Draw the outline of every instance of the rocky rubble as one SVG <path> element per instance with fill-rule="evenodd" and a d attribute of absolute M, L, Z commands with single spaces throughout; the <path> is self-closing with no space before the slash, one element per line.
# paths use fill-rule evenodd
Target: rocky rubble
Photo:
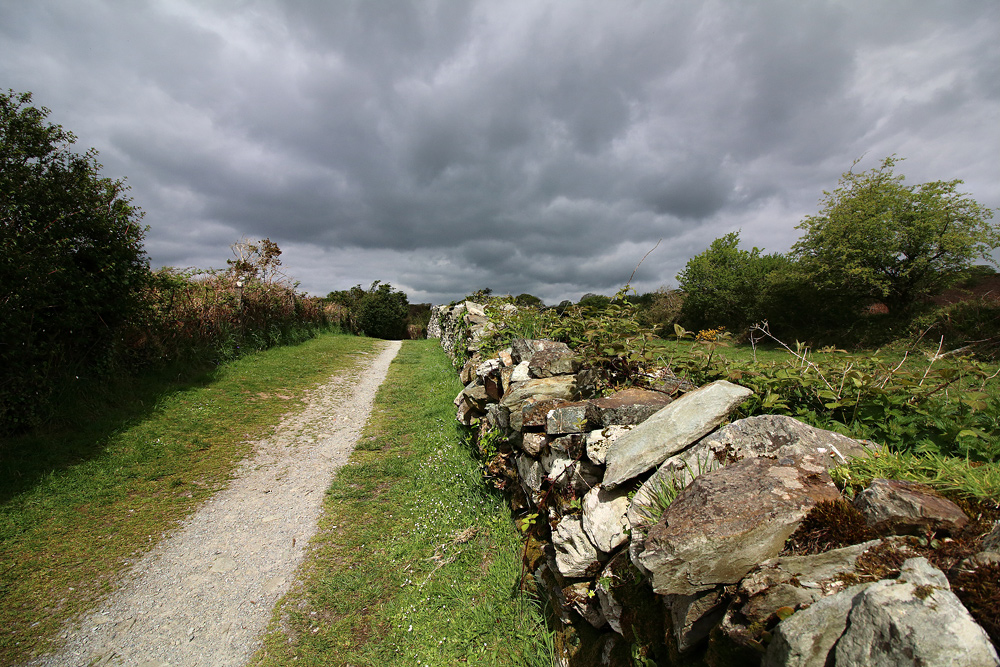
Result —
<path fill-rule="evenodd" d="M 991 640 L 952 592 L 944 575 L 921 557 L 914 546 L 919 537 L 958 535 L 970 521 L 961 508 L 923 486 L 878 479 L 852 502 L 869 528 L 861 542 L 815 554 L 787 555 L 786 542 L 816 506 L 845 501 L 827 469 L 868 453 L 864 443 L 781 416 L 761 416 L 724 423 L 751 390 L 722 380 L 697 389 L 671 377 L 669 369 L 651 369 L 646 389 L 628 388 L 608 396 L 595 396 L 593 378 L 566 345 L 524 338 L 486 359 L 478 343 L 490 324 L 480 306 L 469 302 L 435 310 L 444 349 L 470 355 L 460 373 L 466 388 L 456 397 L 457 420 L 502 443 L 488 467 L 497 485 L 509 492 L 514 509 L 534 518 L 527 536 L 525 564 L 540 592 L 549 598 L 560 633 L 559 658 L 563 665 L 629 665 L 638 656 L 652 664 L 767 665 L 999 665 Z M 966 569 L 1000 560 L 1000 528 L 981 539 L 982 552 L 961 562 Z M 901 567 L 872 567 L 896 558 Z"/>

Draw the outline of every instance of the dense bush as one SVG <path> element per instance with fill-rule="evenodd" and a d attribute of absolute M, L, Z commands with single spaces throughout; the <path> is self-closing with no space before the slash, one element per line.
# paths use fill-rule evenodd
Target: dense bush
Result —
<path fill-rule="evenodd" d="M 752 324 L 767 319 L 774 306 L 770 290 L 771 276 L 789 272 L 792 262 L 780 254 L 763 255 L 761 249 L 743 250 L 739 248 L 739 232 L 733 232 L 713 241 L 709 248 L 689 260 L 685 268 L 678 276 L 680 288 L 685 294 L 679 320 L 687 327 L 695 330 L 723 326 L 732 331 L 744 331 Z"/>
<path fill-rule="evenodd" d="M 358 284 L 349 290 L 330 292 L 325 299 L 330 303 L 336 305 L 342 327 L 355 334 L 388 339 L 401 339 L 407 336 L 406 326 L 408 322 L 409 308 L 407 295 L 403 292 L 393 289 L 390 284 L 376 281 L 366 290 Z"/>
<path fill-rule="evenodd" d="M 329 327 L 329 320 L 320 299 L 310 298 L 296 292 L 292 286 L 282 282 L 268 282 L 233 271 L 181 271 L 166 267 L 154 273 L 146 294 L 146 310 L 125 330 L 124 353 L 134 367 L 179 360 L 217 362 L 278 345 L 302 341 Z"/>
<path fill-rule="evenodd" d="M 60 126 L 45 122 L 50 110 L 30 106 L 31 94 L 0 93 L 0 307 L 0 427 L 15 428 L 31 425 L 40 417 L 55 386 L 65 378 L 108 369 L 113 349 L 124 327 L 142 310 L 149 265 L 142 244 L 145 228 L 139 223 L 143 215 L 127 196 L 124 182 L 102 177 L 96 151 L 73 153 L 74 135 Z"/>

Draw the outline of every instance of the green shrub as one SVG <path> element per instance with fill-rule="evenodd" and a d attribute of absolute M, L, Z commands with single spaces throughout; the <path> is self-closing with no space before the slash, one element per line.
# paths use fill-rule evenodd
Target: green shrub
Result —
<path fill-rule="evenodd" d="M 366 290 L 357 285 L 348 290 L 328 293 L 327 300 L 340 306 L 344 311 L 340 313 L 342 326 L 352 333 L 387 339 L 400 339 L 406 337 L 406 329 L 409 313 L 409 305 L 406 293 L 392 289 L 391 285 L 377 280 Z"/>
<path fill-rule="evenodd" d="M 122 329 L 142 307 L 141 295 L 148 276 L 148 261 L 142 244 L 145 228 L 140 223 L 143 213 L 130 202 L 124 182 L 102 177 L 94 149 L 79 155 L 71 150 L 76 136 L 59 126 L 45 122 L 50 110 L 31 106 L 31 93 L 0 93 L 0 322 L 0 430 L 25 427 L 41 419 L 54 387 L 65 378 L 109 370 L 111 353 Z"/>

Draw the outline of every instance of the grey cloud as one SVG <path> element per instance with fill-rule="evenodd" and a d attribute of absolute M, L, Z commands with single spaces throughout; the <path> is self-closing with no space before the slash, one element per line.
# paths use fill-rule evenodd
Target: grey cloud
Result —
<path fill-rule="evenodd" d="M 282 245 L 287 270 L 316 294 L 382 279 L 434 300 L 450 300 L 479 287 L 536 294 L 550 303 L 591 291 L 608 293 L 620 287 L 645 252 L 663 238 L 635 279 L 644 290 L 671 282 L 687 260 L 723 233 L 743 228 L 743 239 L 783 251 L 796 240 L 795 226 L 859 155 L 870 161 L 900 151 L 909 180 L 963 177 L 983 204 L 998 207 L 997 126 L 1000 12 L 995 2 L 735 2 L 471 1 L 399 2 L 275 0 L 225 3 L 165 0 L 152 6 L 116 0 L 0 0 L 0 77 L 53 109 L 53 117 L 100 150 L 110 176 L 127 176 L 151 226 L 147 247 L 155 264 L 223 264 L 239 235 L 268 236 Z"/>

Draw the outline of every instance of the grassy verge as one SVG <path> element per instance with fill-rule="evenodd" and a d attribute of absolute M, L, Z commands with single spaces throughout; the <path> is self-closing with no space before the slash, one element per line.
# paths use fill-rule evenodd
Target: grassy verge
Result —
<path fill-rule="evenodd" d="M 166 371 L 129 380 L 118 386 L 83 389 L 64 406 L 62 416 L 44 430 L 0 442 L 0 590 L 0 664 L 12 664 L 45 647 L 66 620 L 89 607 L 109 589 L 114 574 L 145 551 L 211 493 L 226 482 L 235 464 L 250 451 L 249 441 L 266 436 L 284 413 L 296 409 L 306 390 L 338 371 L 359 362 L 358 353 L 373 349 L 373 340 L 329 333 L 301 344 L 251 354 L 210 371 Z"/>
<path fill-rule="evenodd" d="M 323 519 L 301 575 L 303 582 L 280 603 L 264 646 L 252 663 L 261 667 L 284 665 L 448 665 L 466 663 L 490 665 L 551 665 L 552 646 L 539 609 L 517 591 L 521 568 L 518 536 L 504 499 L 484 487 L 479 467 L 454 420 L 453 398 L 462 387 L 437 341 L 406 341 L 379 393 L 369 425 L 349 463 L 340 470 L 327 495 Z"/>

